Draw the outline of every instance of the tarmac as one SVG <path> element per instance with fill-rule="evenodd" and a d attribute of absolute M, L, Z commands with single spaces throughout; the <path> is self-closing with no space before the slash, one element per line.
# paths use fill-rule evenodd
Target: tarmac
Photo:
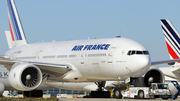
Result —
<path fill-rule="evenodd" d="M 158 98 L 160 99 L 119 99 L 105 98 L 60 98 L 60 100 L 58 101 L 140 101 L 138 100 L 143 101 L 162 101 L 163 99 Z M 178 100 L 180 101 L 180 97 L 179 99 L 175 99 Z M 170 100 L 172 99 L 167 99 Z"/>

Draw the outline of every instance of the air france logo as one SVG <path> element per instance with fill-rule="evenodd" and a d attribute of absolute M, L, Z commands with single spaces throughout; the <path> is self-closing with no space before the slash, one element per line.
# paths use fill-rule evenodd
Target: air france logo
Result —
<path fill-rule="evenodd" d="M 0 72 L 0 78 L 3 78 L 8 77 L 8 72 Z"/>
<path fill-rule="evenodd" d="M 111 44 L 96 44 L 94 45 L 78 45 L 74 46 L 72 50 L 70 51 L 79 51 L 92 50 L 108 50 L 108 49 L 110 45 Z"/>

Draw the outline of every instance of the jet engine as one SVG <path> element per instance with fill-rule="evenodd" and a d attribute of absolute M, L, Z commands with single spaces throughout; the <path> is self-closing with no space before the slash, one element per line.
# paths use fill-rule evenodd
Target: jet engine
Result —
<path fill-rule="evenodd" d="M 32 64 L 26 63 L 21 63 L 19 64 L 15 64 L 11 69 L 9 73 L 9 81 L 10 83 L 15 89 L 25 91 L 30 91 L 35 89 L 41 84 L 42 80 L 42 73 L 40 69 L 36 66 Z"/>
<path fill-rule="evenodd" d="M 141 87 L 150 87 L 151 83 L 164 83 L 165 81 L 164 75 L 160 69 L 154 67 L 150 67 L 150 69 L 146 72 L 148 73 L 146 73 L 142 76 L 138 78 L 134 78 L 132 81 L 132 83 L 134 86 Z"/>
<path fill-rule="evenodd" d="M 4 90 L 4 88 L 5 88 L 3 83 L 1 81 L 0 83 L 0 95 L 3 94 Z"/>

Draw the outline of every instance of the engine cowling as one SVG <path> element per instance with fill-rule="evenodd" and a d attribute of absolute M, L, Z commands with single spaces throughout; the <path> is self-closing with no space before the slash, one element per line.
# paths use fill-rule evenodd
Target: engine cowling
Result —
<path fill-rule="evenodd" d="M 159 69 L 154 67 L 150 67 L 150 68 L 147 73 L 146 73 L 142 76 L 138 78 L 135 78 L 132 83 L 134 85 L 140 87 L 150 87 L 151 83 L 164 83 L 165 80 L 163 72 Z"/>
<path fill-rule="evenodd" d="M 4 90 L 4 88 L 5 88 L 3 83 L 1 81 L 0 83 L 0 95 L 3 94 Z"/>
<path fill-rule="evenodd" d="M 13 66 L 9 73 L 9 81 L 12 86 L 16 89 L 18 90 L 29 91 L 36 89 L 41 83 L 42 81 L 42 73 L 40 69 L 36 66 L 32 64 L 26 63 L 22 63 L 18 64 L 15 64 L 15 66 Z"/>

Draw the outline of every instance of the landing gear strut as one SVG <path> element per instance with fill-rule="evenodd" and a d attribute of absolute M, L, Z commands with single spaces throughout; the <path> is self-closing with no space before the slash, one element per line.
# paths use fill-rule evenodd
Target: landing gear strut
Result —
<path fill-rule="evenodd" d="M 110 98 L 110 92 L 108 91 L 103 91 L 102 87 L 106 86 L 105 85 L 105 81 L 100 82 L 96 83 L 98 87 L 98 91 L 91 91 L 90 97 L 91 96 L 93 98 Z"/>
<path fill-rule="evenodd" d="M 23 94 L 24 97 L 43 97 L 43 91 L 41 90 L 34 90 L 32 91 L 24 91 Z"/>

